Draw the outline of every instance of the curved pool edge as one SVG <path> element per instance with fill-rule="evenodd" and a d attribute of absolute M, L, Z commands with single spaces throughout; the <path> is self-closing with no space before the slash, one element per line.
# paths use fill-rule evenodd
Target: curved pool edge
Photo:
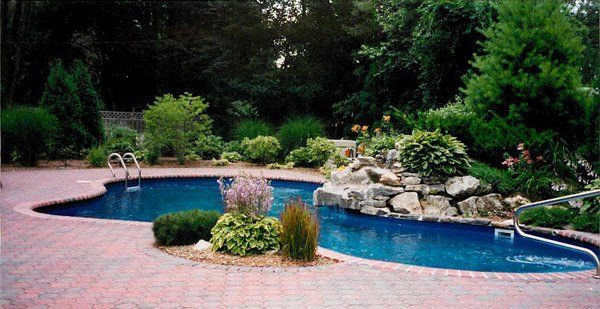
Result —
<path fill-rule="evenodd" d="M 290 268 L 311 269 L 320 269 L 346 263 L 372 267 L 384 270 L 411 273 L 430 276 L 448 276 L 468 278 L 526 281 L 546 281 L 584 279 L 591 278 L 595 270 L 537 273 L 484 272 L 428 267 L 361 258 L 347 255 L 328 249 L 319 246 L 318 251 L 323 256 L 340 261 L 340 263 L 324 266 L 296 267 Z M 85 194 L 72 197 L 18 203 L 13 209 L 21 214 L 44 219 L 85 222 L 100 224 L 118 224 L 145 227 L 151 227 L 151 222 L 130 221 L 122 220 L 75 217 L 46 214 L 35 211 L 35 209 L 59 204 L 89 200 L 101 196 L 107 192 L 106 185 L 119 182 L 124 182 L 125 178 L 120 177 L 116 178 L 106 178 L 90 181 L 90 187 Z M 186 174 L 170 174 L 142 176 L 142 179 L 196 178 L 227 177 L 232 177 L 243 173 L 239 172 Z M 559 230 L 552 230 L 555 235 L 597 245 L 598 240 L 581 235 L 577 231 Z M 265 177 L 273 180 L 294 181 L 313 183 L 323 183 L 323 180 L 319 180 L 314 176 L 307 175 L 298 177 L 289 175 L 277 176 L 270 175 Z M 197 262 L 193 262 L 202 265 L 219 266 L 227 268 L 232 266 Z M 244 171 L 245 174 L 265 175 L 258 169 L 259 173 Z M 249 267 L 261 271 L 266 267 Z M 269 267 L 273 268 L 290 269 L 289 267 Z M 154 249 L 160 251 L 152 245 L 147 245 Z"/>

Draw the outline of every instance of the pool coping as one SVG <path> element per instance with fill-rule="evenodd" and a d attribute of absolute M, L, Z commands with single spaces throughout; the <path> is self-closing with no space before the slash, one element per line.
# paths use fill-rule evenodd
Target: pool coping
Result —
<path fill-rule="evenodd" d="M 581 279 L 591 278 L 595 274 L 595 270 L 539 273 L 490 272 L 437 268 L 361 258 L 348 255 L 318 246 L 318 251 L 322 256 L 340 261 L 334 265 L 345 263 L 366 266 L 389 271 L 412 273 L 420 275 L 439 276 L 448 276 L 469 278 L 492 279 L 507 281 L 547 281 Z M 59 204 L 90 200 L 101 196 L 107 192 L 106 185 L 124 181 L 125 177 L 115 177 L 92 180 L 87 194 L 59 199 L 51 199 L 18 203 L 13 209 L 22 214 L 43 219 L 84 222 L 89 222 L 97 224 L 116 224 L 136 226 L 151 227 L 152 223 L 146 222 L 106 219 L 75 217 L 45 214 L 35 211 L 35 209 Z M 231 171 L 224 173 L 173 174 L 142 176 L 144 180 L 150 179 L 232 177 L 241 174 L 253 174 L 253 170 L 235 173 Z M 581 232 L 566 230 L 540 229 L 543 232 L 600 246 L 600 239 L 595 239 Z M 306 175 L 302 176 L 283 175 L 275 176 L 270 175 L 266 177 L 273 180 L 296 181 L 322 184 L 324 180 L 318 180 L 313 176 Z M 233 265 L 220 265 L 203 262 L 194 262 L 201 264 L 230 269 Z M 266 268 L 271 269 L 286 269 L 290 267 L 248 267 L 262 271 Z M 332 266 L 307 266 L 305 267 L 291 267 L 302 269 L 319 269 Z"/>

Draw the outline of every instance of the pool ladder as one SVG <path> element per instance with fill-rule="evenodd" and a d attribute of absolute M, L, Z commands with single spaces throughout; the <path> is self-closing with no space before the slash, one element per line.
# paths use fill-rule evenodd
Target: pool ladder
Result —
<path fill-rule="evenodd" d="M 135 156 L 133 153 L 128 152 L 122 156 L 117 153 L 111 153 L 108 157 L 107 162 L 114 179 L 116 176 L 114 170 L 111 163 L 111 158 L 117 158 L 118 162 L 123 168 L 125 172 L 125 189 L 128 191 L 138 191 L 141 187 L 141 169 Z M 128 186 L 129 175 L 129 171 L 126 165 L 124 159 L 131 158 L 135 165 L 138 171 L 138 182 L 137 186 Z"/>
<path fill-rule="evenodd" d="M 521 212 L 527 209 L 538 207 L 547 206 L 568 202 L 574 200 L 600 196 L 600 189 L 564 196 L 532 203 L 522 206 L 516 209 L 514 215 L 514 227 L 518 234 L 524 237 L 561 247 L 564 247 L 585 253 L 592 257 L 596 265 L 596 274 L 593 278 L 600 279 L 600 261 L 597 255 L 590 249 L 566 243 L 537 236 L 526 233 L 522 231 L 518 223 L 518 219 Z"/>

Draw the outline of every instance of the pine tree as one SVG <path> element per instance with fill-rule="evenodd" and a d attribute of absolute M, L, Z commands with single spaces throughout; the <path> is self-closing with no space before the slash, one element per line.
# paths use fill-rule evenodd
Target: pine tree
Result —
<path fill-rule="evenodd" d="M 88 134 L 88 139 L 85 143 L 85 147 L 95 146 L 103 139 L 104 131 L 101 119 L 100 112 L 104 105 L 93 85 L 91 76 L 85 64 L 80 60 L 75 60 L 72 64 L 70 72 L 74 83 L 76 87 L 77 94 L 81 102 L 82 108 L 81 116 L 80 120 Z"/>
<path fill-rule="evenodd" d="M 497 6 L 498 14 L 498 21 L 482 32 L 487 39 L 483 44 L 484 54 L 477 56 L 472 64 L 475 70 L 466 80 L 466 88 L 462 90 L 466 95 L 465 102 L 489 119 L 497 115 L 511 125 L 523 124 L 540 132 L 550 130 L 556 132 L 565 140 L 575 143 L 582 134 L 583 130 L 585 98 L 581 90 L 581 75 L 578 64 L 581 59 L 584 48 L 582 41 L 582 29 L 572 22 L 559 0 L 537 1 L 530 0 L 518 1 L 500 1 Z"/>
<path fill-rule="evenodd" d="M 51 64 L 50 71 L 45 87 L 40 100 L 39 105 L 47 108 L 49 112 L 57 118 L 59 125 L 59 136 L 57 140 L 56 151 L 59 153 L 67 153 L 82 149 L 89 138 L 87 132 L 81 122 L 82 108 L 81 102 L 78 96 L 76 87 L 71 76 L 63 66 L 62 61 L 58 60 L 54 60 Z M 65 149 L 69 149 L 72 151 L 61 151 Z"/>

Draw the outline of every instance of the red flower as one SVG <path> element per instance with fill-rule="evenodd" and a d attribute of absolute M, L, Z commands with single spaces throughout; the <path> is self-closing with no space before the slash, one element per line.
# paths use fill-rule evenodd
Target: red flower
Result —
<path fill-rule="evenodd" d="M 529 160 L 531 159 L 527 160 L 527 164 L 531 165 L 532 163 L 533 165 L 533 160 Z"/>
<path fill-rule="evenodd" d="M 525 156 L 529 156 L 530 154 L 529 150 L 525 150 L 522 152 Z"/>

